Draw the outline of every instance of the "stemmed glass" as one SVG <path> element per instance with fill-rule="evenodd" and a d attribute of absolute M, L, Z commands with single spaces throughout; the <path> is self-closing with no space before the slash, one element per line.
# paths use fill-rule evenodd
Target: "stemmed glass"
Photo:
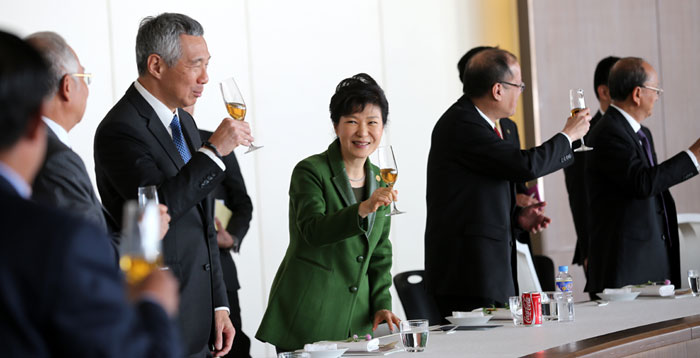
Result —
<path fill-rule="evenodd" d="M 154 202 L 155 204 L 159 204 L 157 189 L 155 185 L 150 185 L 148 186 L 138 187 L 138 193 L 137 195 L 139 207 L 143 208 L 150 202 Z"/>
<path fill-rule="evenodd" d="M 127 283 L 134 284 L 140 282 L 155 269 L 160 267 L 162 262 L 161 251 L 161 242 L 159 237 L 160 229 L 160 221 L 158 204 L 152 201 L 147 202 L 142 208 L 136 201 L 130 200 L 124 204 L 123 221 L 119 248 L 120 254 L 119 264 L 126 277 Z"/>
<path fill-rule="evenodd" d="M 226 79 L 220 83 L 220 87 L 223 99 L 229 114 L 234 120 L 244 121 L 247 110 L 246 105 L 235 81 L 233 77 Z M 249 153 L 255 150 L 262 148 L 264 146 L 256 146 L 251 142 L 245 154 Z"/>
<path fill-rule="evenodd" d="M 387 183 L 388 187 L 392 189 L 398 177 L 398 170 L 392 146 L 377 147 L 377 164 L 380 169 L 380 174 L 383 180 Z M 397 209 L 395 202 L 392 202 L 392 211 L 388 214 L 386 216 L 396 215 L 406 213 Z"/>
<path fill-rule="evenodd" d="M 577 113 L 585 108 L 586 108 L 584 96 L 584 89 L 570 89 L 570 108 L 572 117 Z M 593 148 L 585 145 L 583 138 L 581 138 L 581 146 L 573 151 L 576 152 L 580 152 L 593 150 Z"/>

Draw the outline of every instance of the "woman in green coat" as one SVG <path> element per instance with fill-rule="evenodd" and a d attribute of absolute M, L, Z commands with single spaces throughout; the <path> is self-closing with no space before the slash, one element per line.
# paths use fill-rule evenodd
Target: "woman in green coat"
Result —
<path fill-rule="evenodd" d="M 343 340 L 355 334 L 360 335 L 370 334 L 383 321 L 398 328 L 399 318 L 391 312 L 391 279 L 392 249 L 389 237 L 390 224 L 389 205 L 398 195 L 380 179 L 378 168 L 367 159 L 380 142 L 388 113 L 388 104 L 383 91 L 369 75 L 359 74 L 340 82 L 330 104 L 331 119 L 338 138 L 332 142 L 326 151 L 302 160 L 293 170 L 290 187 L 289 214 L 290 243 L 272 285 L 267 309 L 256 335 L 259 340 L 273 344 L 279 352 L 302 348 L 304 344 L 324 340 Z"/>

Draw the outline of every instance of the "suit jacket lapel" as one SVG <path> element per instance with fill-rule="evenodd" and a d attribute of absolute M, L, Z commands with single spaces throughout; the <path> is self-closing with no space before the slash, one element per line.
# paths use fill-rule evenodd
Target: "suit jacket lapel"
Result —
<path fill-rule="evenodd" d="M 152 134 L 166 152 L 179 171 L 184 166 L 184 162 L 173 142 L 172 138 L 158 117 L 153 109 L 132 84 L 127 93 L 130 99 L 139 113 L 147 122 L 147 127 Z"/>
<path fill-rule="evenodd" d="M 644 162 L 651 166 L 651 163 L 649 163 L 648 157 L 639 137 L 633 130 L 627 121 L 622 114 L 615 108 L 611 106 L 608 111 L 614 111 L 610 114 L 613 115 L 617 121 L 619 125 L 621 125 L 624 131 L 628 136 L 631 141 L 635 144 L 634 146 L 636 149 L 637 155 L 641 157 Z M 648 132 L 644 134 L 648 134 Z"/>

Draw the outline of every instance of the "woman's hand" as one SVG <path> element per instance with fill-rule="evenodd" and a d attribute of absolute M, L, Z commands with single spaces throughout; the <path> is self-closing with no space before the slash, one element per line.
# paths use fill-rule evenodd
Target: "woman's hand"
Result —
<path fill-rule="evenodd" d="M 383 309 L 376 312 L 374 318 L 373 331 L 377 329 L 378 325 L 382 322 L 387 322 L 390 331 L 394 332 L 394 327 L 393 329 L 392 323 L 396 328 L 396 330 L 399 330 L 399 324 L 400 320 L 393 312 Z"/>
<path fill-rule="evenodd" d="M 381 206 L 385 206 L 390 205 L 392 201 L 397 200 L 398 196 L 398 192 L 388 187 L 380 187 L 373 192 L 369 199 L 366 200 L 361 203 L 358 210 L 358 215 L 363 218 L 367 217 L 371 213 L 376 212 Z"/>

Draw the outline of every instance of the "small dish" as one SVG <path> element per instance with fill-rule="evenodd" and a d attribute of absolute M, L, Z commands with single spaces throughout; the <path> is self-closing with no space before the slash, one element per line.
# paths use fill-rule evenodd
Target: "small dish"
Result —
<path fill-rule="evenodd" d="M 337 358 L 343 355 L 348 348 L 341 348 L 343 349 L 329 350 L 315 351 L 311 351 L 297 350 L 297 352 L 304 352 L 308 353 L 311 357 L 312 358 Z"/>
<path fill-rule="evenodd" d="M 451 316 L 445 317 L 449 322 L 455 325 L 461 326 L 480 325 L 484 324 L 490 320 L 494 316 L 488 315 L 489 316 L 484 316 L 462 317 L 455 317 Z"/>
<path fill-rule="evenodd" d="M 622 292 L 620 293 L 611 293 L 607 294 L 603 293 L 597 293 L 597 296 L 606 301 L 631 301 L 635 299 L 640 293 L 641 292 Z"/>

